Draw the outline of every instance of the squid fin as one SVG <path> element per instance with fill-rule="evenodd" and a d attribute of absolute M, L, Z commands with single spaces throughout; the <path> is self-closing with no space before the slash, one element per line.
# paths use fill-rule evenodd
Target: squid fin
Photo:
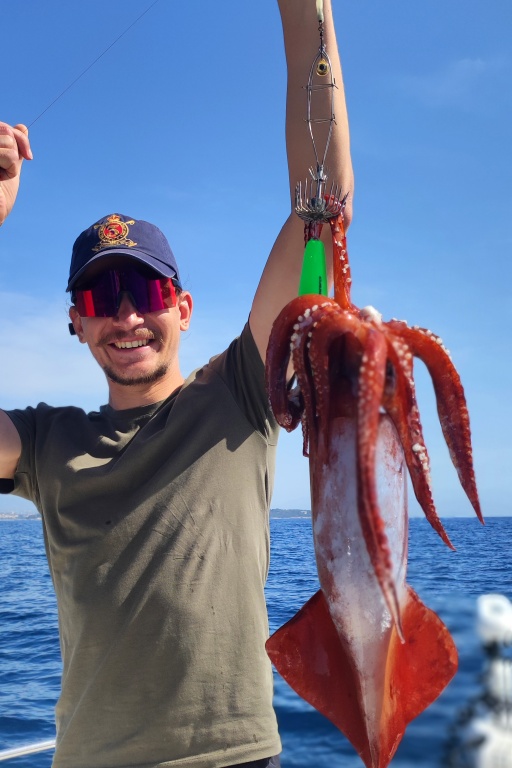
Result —
<path fill-rule="evenodd" d="M 407 586 L 407 593 L 401 610 L 404 644 L 400 639 L 394 627 L 391 631 L 385 671 L 383 678 L 384 692 L 377 745 L 370 745 L 365 715 L 361 707 L 358 673 L 346 647 L 340 640 L 329 613 L 326 601 L 320 589 L 294 617 L 269 638 L 266 645 L 268 655 L 279 673 L 297 693 L 338 727 L 353 745 L 367 768 L 387 768 L 403 736 L 406 726 L 436 699 L 454 675 L 457 668 L 457 652 L 449 632 L 435 613 L 425 606 L 411 588 Z"/>

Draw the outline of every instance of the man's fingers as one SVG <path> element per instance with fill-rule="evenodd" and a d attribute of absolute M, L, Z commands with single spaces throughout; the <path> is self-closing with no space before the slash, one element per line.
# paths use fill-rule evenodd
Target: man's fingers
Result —
<path fill-rule="evenodd" d="M 5 123 L 0 122 L 0 147 L 5 148 L 5 147 L 10 148 L 13 146 L 14 134 L 14 129 L 9 125 Z"/>
<path fill-rule="evenodd" d="M 28 136 L 28 129 L 24 124 L 19 124 L 13 127 L 6 123 L 0 122 L 0 167 L 5 169 L 20 160 L 21 158 L 31 160 L 33 157 Z"/>
<path fill-rule="evenodd" d="M 15 134 L 20 154 L 26 159 L 30 160 L 34 158 L 33 157 L 28 136 L 29 128 L 23 124 L 17 124 L 13 129 Z"/>
<path fill-rule="evenodd" d="M 11 178 L 16 174 L 16 170 L 19 165 L 20 159 L 20 155 L 13 128 L 5 123 L 0 123 L 0 181 L 7 178 Z"/>

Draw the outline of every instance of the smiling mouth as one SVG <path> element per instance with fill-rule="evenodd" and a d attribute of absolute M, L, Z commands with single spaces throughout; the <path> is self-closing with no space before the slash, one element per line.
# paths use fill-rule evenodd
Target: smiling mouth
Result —
<path fill-rule="evenodd" d="M 112 345 L 119 349 L 132 348 L 147 346 L 151 339 L 142 339 L 144 340 L 128 341 L 115 341 Z"/>
<path fill-rule="evenodd" d="M 126 349 L 132 349 L 149 346 L 154 342 L 161 342 L 162 340 L 160 336 L 146 329 L 139 330 L 129 334 L 120 332 L 107 334 L 99 339 L 97 343 L 97 347 L 108 347 L 119 350 Z"/>

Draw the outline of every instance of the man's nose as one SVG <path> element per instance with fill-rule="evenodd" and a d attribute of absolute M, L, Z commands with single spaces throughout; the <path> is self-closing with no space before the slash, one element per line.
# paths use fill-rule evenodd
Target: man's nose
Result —
<path fill-rule="evenodd" d="M 127 292 L 122 292 L 120 295 L 120 300 L 117 314 L 114 319 L 115 323 L 131 327 L 142 324 L 144 321 L 143 315 L 138 310 L 130 296 Z"/>

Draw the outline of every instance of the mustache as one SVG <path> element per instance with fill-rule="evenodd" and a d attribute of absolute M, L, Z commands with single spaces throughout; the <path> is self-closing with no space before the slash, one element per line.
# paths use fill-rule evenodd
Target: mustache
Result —
<path fill-rule="evenodd" d="M 97 341 L 97 346 L 102 346 L 117 342 L 121 342 L 131 340 L 156 340 L 161 343 L 164 339 L 161 335 L 154 332 L 149 329 L 137 329 L 131 332 L 117 331 L 106 334 Z"/>

